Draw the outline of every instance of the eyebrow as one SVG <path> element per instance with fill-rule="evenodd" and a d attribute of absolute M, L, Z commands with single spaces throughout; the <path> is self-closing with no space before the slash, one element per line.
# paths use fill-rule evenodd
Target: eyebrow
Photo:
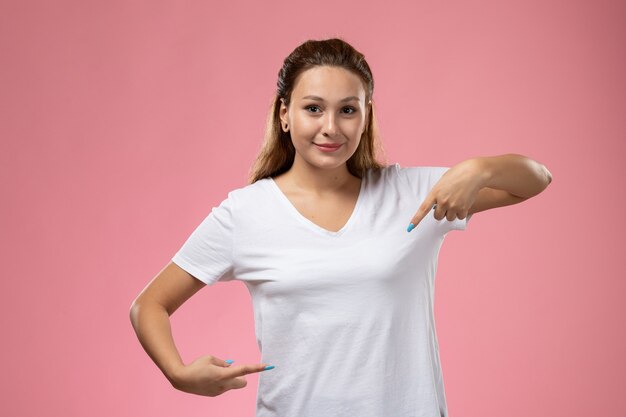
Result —
<path fill-rule="evenodd" d="M 310 99 L 320 101 L 324 101 L 324 99 L 318 96 L 312 95 L 308 95 L 301 98 L 304 99 Z M 341 102 L 345 102 L 353 100 L 359 101 L 359 98 L 355 96 L 349 96 L 339 101 Z"/>

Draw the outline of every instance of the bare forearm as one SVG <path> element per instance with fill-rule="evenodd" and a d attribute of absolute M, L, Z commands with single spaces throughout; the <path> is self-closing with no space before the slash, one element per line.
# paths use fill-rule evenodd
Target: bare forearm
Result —
<path fill-rule="evenodd" d="M 172 382 L 178 369 L 184 365 L 176 346 L 172 336 L 169 316 L 165 308 L 154 302 L 133 303 L 130 313 L 131 322 L 139 340 L 142 346 L 146 352 L 168 379 Z"/>
<path fill-rule="evenodd" d="M 544 190 L 552 180 L 552 175 L 548 169 L 542 164 L 522 155 L 514 154 L 501 155 L 475 158 L 482 164 L 483 180 L 482 187 L 486 187 L 508 191 L 509 193 L 520 197 L 529 198 L 538 194 Z"/>

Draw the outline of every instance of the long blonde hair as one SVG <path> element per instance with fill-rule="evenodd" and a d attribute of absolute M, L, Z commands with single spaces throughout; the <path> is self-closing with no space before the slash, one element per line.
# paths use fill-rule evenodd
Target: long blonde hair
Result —
<path fill-rule="evenodd" d="M 380 169 L 386 166 L 386 161 L 382 163 L 376 159 L 386 155 L 379 136 L 372 97 L 374 85 L 372 73 L 363 55 L 339 37 L 323 40 L 307 40 L 296 48 L 285 60 L 278 74 L 277 89 L 268 113 L 264 139 L 259 153 L 249 172 L 248 184 L 251 184 L 261 179 L 278 175 L 289 170 L 294 162 L 295 149 L 292 143 L 290 133 L 282 131 L 279 116 L 281 98 L 288 107 L 297 76 L 314 66 L 332 66 L 344 68 L 358 75 L 366 88 L 366 103 L 370 102 L 368 120 L 357 149 L 345 164 L 351 174 L 361 178 L 368 168 Z"/>

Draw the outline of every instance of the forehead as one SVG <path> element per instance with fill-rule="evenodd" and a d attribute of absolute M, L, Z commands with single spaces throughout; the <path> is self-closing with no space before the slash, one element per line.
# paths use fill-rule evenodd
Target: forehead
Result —
<path fill-rule="evenodd" d="M 338 100 L 347 96 L 354 95 L 360 97 L 364 100 L 365 94 L 365 90 L 362 81 L 357 75 L 350 71 L 343 68 L 326 66 L 319 66 L 308 69 L 299 75 L 294 86 L 293 95 L 294 99 L 301 99 L 303 96 L 311 94 L 319 96 L 327 100 Z"/>

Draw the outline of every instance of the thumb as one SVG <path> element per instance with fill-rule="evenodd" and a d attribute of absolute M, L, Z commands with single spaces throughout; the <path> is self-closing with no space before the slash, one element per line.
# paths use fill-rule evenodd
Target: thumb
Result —
<path fill-rule="evenodd" d="M 214 357 L 211 359 L 211 363 L 218 366 L 224 367 L 228 367 L 235 361 L 231 360 L 226 360 L 226 361 L 216 357 Z"/>

